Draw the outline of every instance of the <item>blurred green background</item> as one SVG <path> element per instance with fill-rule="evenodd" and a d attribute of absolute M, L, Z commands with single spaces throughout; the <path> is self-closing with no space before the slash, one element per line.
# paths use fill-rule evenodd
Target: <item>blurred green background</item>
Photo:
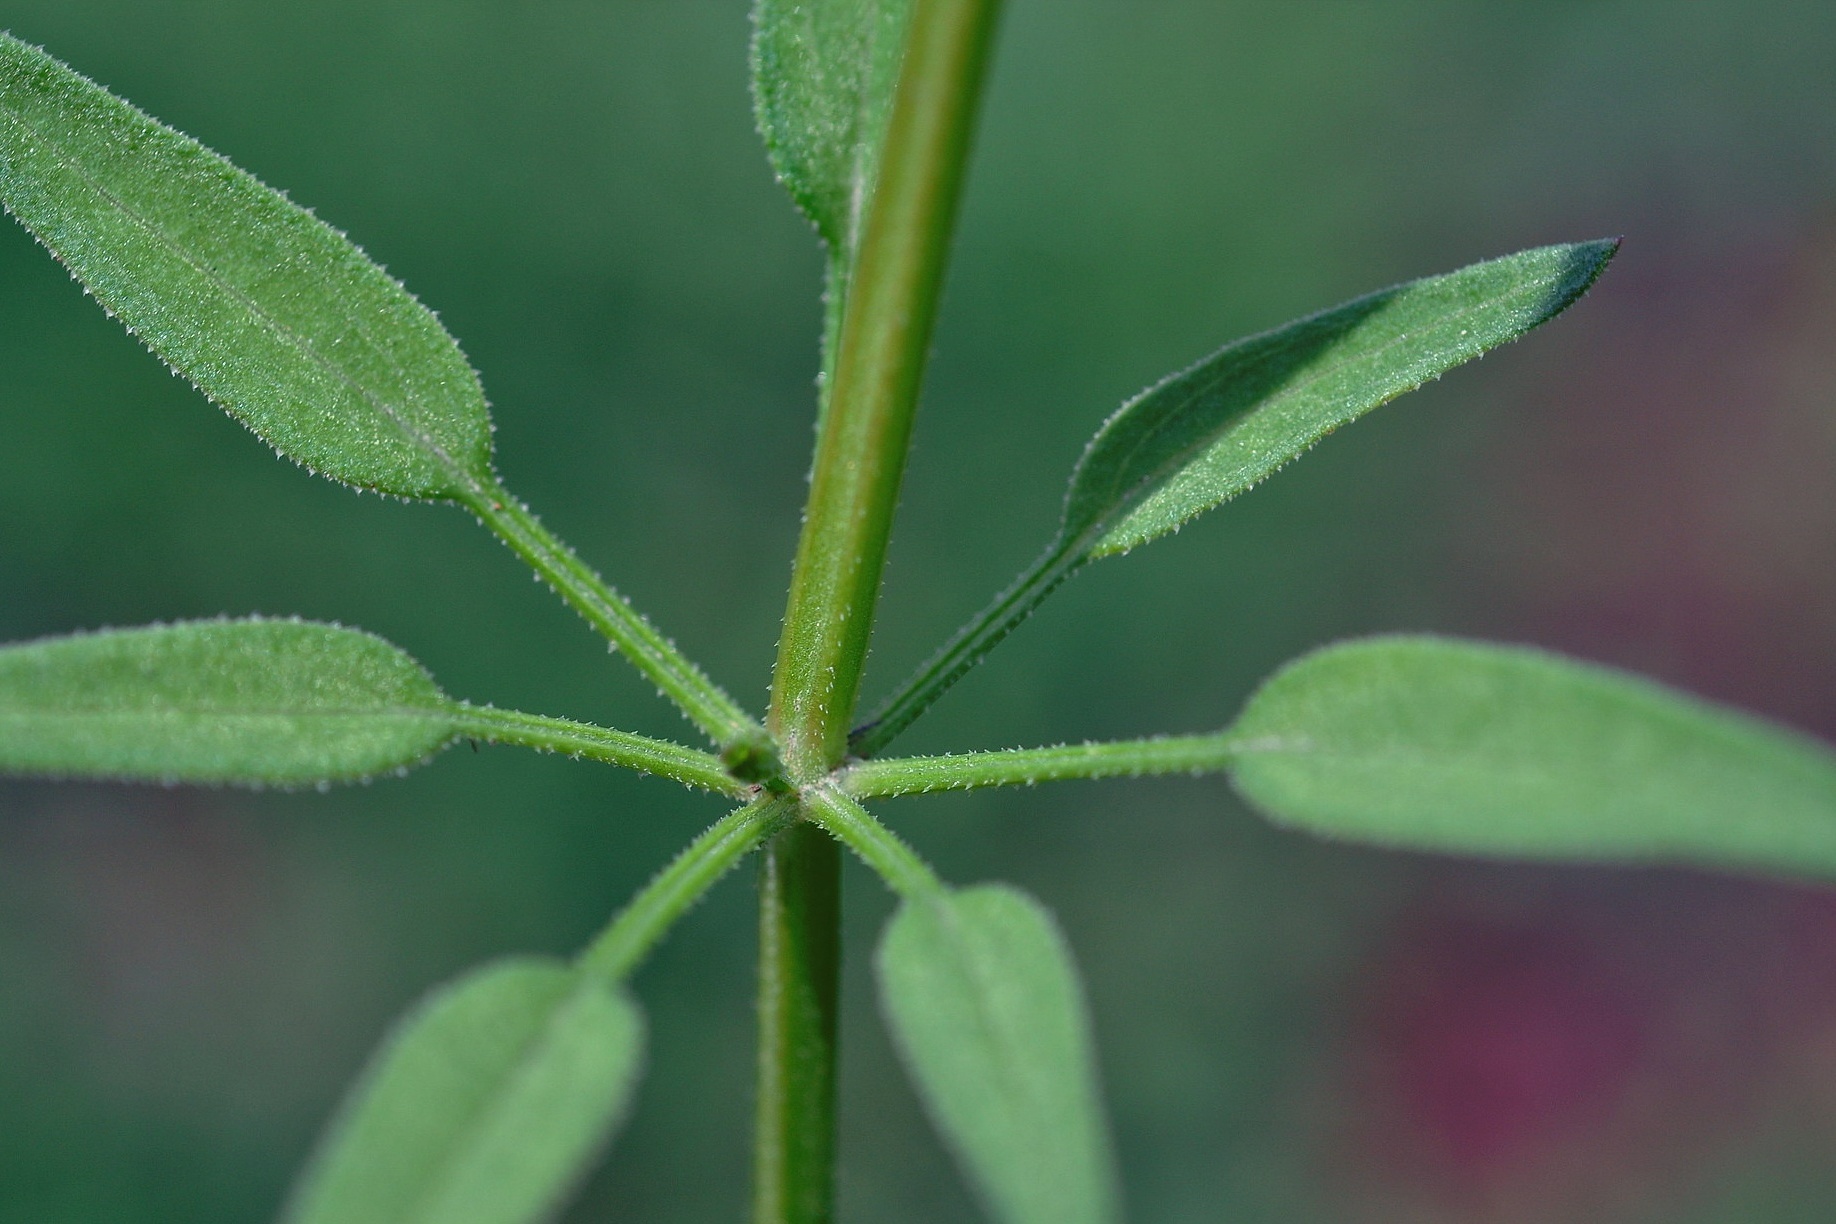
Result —
<path fill-rule="evenodd" d="M 921 751 L 1218 727 L 1278 662 L 1334 636 L 1410 627 L 1533 641 L 1633 667 L 1836 738 L 1836 8 L 1811 1 L 1216 4 L 1207 0 L 1013 0 L 995 75 L 893 553 L 869 691 L 883 693 L 1041 546 L 1080 445 L 1121 398 L 1228 339 L 1384 284 L 1547 241 L 1626 234 L 1622 257 L 1592 296 L 1546 331 L 1363 422 L 1237 505 L 1072 584 L 908 738 Z M 1581 871 L 1460 863 L 1325 845 L 1264 826 L 1217 780 L 1178 779 L 892 802 L 884 813 L 954 880 L 1014 879 L 1058 911 L 1087 974 L 1134 1219 L 1145 1221 L 1825 1221 L 1836 1202 L 1836 893 L 1664 871 Z M 745 702 L 763 704 L 810 444 L 819 262 L 811 236 L 771 181 L 750 125 L 743 2 L 7 0 L 0 21 L 320 211 L 437 308 L 486 378 L 505 479 Z M 410 778 L 321 796 L 10 783 L 0 787 L 0 1218 L 38 1223 L 265 1220 L 324 1117 L 392 1015 L 460 968 L 509 950 L 571 951 L 720 806 L 662 783 L 509 750 L 460 751 Z M 160 369 L 12 226 L 0 234 L 0 639 L 220 613 L 295 613 L 369 627 L 412 651 L 456 694 L 675 736 L 686 726 L 459 512 L 364 499 L 294 470 Z M 752 872 L 713 893 L 638 978 L 655 1038 L 637 1115 L 569 1220 L 737 1220 L 744 1212 L 750 1096 Z M 888 899 L 850 866 L 840 1190 L 846 1221 L 974 1219 L 877 1026 L 866 960 Z"/>

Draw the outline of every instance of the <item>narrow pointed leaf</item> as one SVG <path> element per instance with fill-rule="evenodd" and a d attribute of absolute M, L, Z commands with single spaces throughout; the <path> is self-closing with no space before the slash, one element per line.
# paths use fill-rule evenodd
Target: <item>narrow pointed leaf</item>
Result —
<path fill-rule="evenodd" d="M 873 188 L 899 66 L 911 0 L 758 0 L 754 8 L 753 83 L 758 122 L 774 171 L 833 252 L 851 257 Z"/>
<path fill-rule="evenodd" d="M 1096 435 L 1073 474 L 1064 515 L 1064 537 L 1090 540 L 1090 557 L 1120 553 L 1175 529 L 1187 520 L 1251 488 L 1346 423 L 1550 319 L 1578 299 L 1599 275 L 1618 247 L 1610 240 L 1535 249 L 1379 292 L 1232 345 L 1143 393 L 1116 413 Z"/>
<path fill-rule="evenodd" d="M 1241 793 L 1278 820 L 1334 837 L 1416 849 L 1531 858 L 1682 863 L 1836 877 L 1836 752 L 1805 735 L 1621 672 L 1534 650 L 1424 637 L 1397 637 L 1348 642 L 1305 656 L 1275 674 L 1251 700 L 1233 730 L 1239 757 L 1232 774 Z"/>
<path fill-rule="evenodd" d="M 528 958 L 489 965 L 438 991 L 405 1018 L 374 1059 L 325 1137 L 283 1217 L 285 1224 L 523 1224 L 551 1219 L 601 1151 L 625 1112 L 640 1069 L 644 1026 L 639 1009 L 621 990 L 559 962 Z"/>
<path fill-rule="evenodd" d="M 961 630 L 852 736 L 853 751 L 865 757 L 880 750 L 973 667 L 1063 582 L 1091 560 L 1128 551 L 1249 490 L 1339 427 L 1560 314 L 1589 288 L 1618 249 L 1616 239 L 1539 248 L 1390 288 L 1235 343 L 1149 389 L 1120 408 L 1095 435 L 1072 473 L 1059 533 L 1036 563 L 975 620 Z"/>
<path fill-rule="evenodd" d="M 1120 1216 L 1082 992 L 1070 953 L 1049 914 L 1032 899 L 1010 887 L 993 885 L 907 900 L 886 931 L 876 959 L 883 1012 L 929 1112 L 993 1217 L 1005 1224 L 1097 1224 Z"/>
<path fill-rule="evenodd" d="M 479 380 L 439 321 L 344 236 L 190 138 L 166 127 L 39 50 L 0 34 L 0 201 L 147 347 L 277 450 L 338 481 L 409 497 L 452 498 L 492 485 L 490 423 Z"/>
<path fill-rule="evenodd" d="M 452 706 L 417 662 L 383 640 L 353 629 L 297 621 L 252 619 L 198 622 L 84 634 L 0 647 L 0 773 L 153 781 L 290 785 L 359 778 L 421 762 L 453 736 Z"/>

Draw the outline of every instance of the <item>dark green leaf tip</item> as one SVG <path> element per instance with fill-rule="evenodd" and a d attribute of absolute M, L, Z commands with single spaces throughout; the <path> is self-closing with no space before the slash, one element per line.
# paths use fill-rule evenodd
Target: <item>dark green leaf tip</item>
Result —
<path fill-rule="evenodd" d="M 1535 249 L 1386 289 L 1232 344 L 1148 389 L 1118 410 L 1095 435 L 1073 473 L 1065 504 L 1061 539 L 1070 552 L 1092 558 L 1120 553 L 1172 531 L 1198 514 L 1242 494 L 1343 425 L 1554 317 L 1585 293 L 1618 250 L 1618 238 Z"/>

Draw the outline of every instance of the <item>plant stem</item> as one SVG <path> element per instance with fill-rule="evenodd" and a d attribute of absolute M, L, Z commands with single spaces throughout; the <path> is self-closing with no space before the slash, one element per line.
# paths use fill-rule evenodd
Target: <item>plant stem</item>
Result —
<path fill-rule="evenodd" d="M 825 776 L 844 756 L 874 611 L 999 0 L 916 0 L 872 202 L 846 289 L 812 470 L 811 485 L 774 676 L 770 724 L 791 781 L 806 786 Z M 840 854 L 834 840 L 806 822 L 778 835 L 765 857 L 760 906 L 760 1034 L 754 1206 L 756 1224 L 826 1224 L 832 1214 L 836 997 L 840 939 Z"/>
<path fill-rule="evenodd" d="M 1180 773 L 1197 774 L 1218 772 L 1228 767 L 1243 749 L 1243 741 L 1227 732 L 1209 734 L 926 757 L 893 758 L 861 762 L 839 772 L 836 781 L 844 793 L 861 799 L 1005 785 L 1029 785 L 1046 781 Z"/>
<path fill-rule="evenodd" d="M 453 727 L 458 735 L 609 763 L 672 779 L 685 785 L 740 798 L 750 796 L 753 788 L 730 775 L 719 758 L 705 752 L 665 741 L 559 718 L 459 703 Z"/>
<path fill-rule="evenodd" d="M 810 492 L 774 678 L 772 720 L 794 780 L 810 782 L 842 759 L 867 646 L 960 191 L 971 132 L 998 4 L 993 0 L 917 0 L 876 184 L 855 268 L 849 278 L 829 403 L 817 444 Z"/>
<path fill-rule="evenodd" d="M 759 724 L 738 705 L 567 546 L 546 530 L 530 511 L 499 484 L 466 501 L 466 505 L 573 608 L 611 642 L 715 743 L 723 745 L 759 733 Z"/>
<path fill-rule="evenodd" d="M 577 959 L 582 969 L 616 982 L 628 976 L 674 923 L 737 862 L 796 815 L 791 801 L 769 798 L 735 810 L 706 830 L 643 888 Z"/>
<path fill-rule="evenodd" d="M 821 829 L 801 821 L 779 833 L 766 850 L 761 881 L 759 948 L 757 1105 L 754 1150 L 754 1224 L 826 1224 L 832 1217 L 835 1067 L 840 939 L 839 845 Z"/>

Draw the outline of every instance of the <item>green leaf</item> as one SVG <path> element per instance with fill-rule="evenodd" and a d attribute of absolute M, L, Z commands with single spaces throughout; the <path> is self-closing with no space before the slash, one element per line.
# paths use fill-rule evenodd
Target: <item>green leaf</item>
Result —
<path fill-rule="evenodd" d="M 832 251 L 851 259 L 872 193 L 903 47 L 911 0 L 757 0 L 754 10 L 753 83 L 757 120 L 773 169 Z"/>
<path fill-rule="evenodd" d="M 1553 318 L 1587 291 L 1617 250 L 1616 239 L 1535 249 L 1391 288 L 1229 345 L 1185 372 L 1174 375 L 1126 404 L 1097 433 L 1073 473 L 1064 513 L 1063 538 L 1089 541 L 1083 549 L 1091 558 L 1121 553 L 1176 529 L 1187 520 L 1248 490 L 1342 425 Z"/>
<path fill-rule="evenodd" d="M 197 622 L 77 635 L 0 647 L 0 772 L 150 781 L 292 785 L 359 778 L 420 763 L 453 736 L 452 706 L 419 664 L 387 642 L 357 630 L 293 620 L 248 619 Z"/>
<path fill-rule="evenodd" d="M 1387 289 L 1233 344 L 1142 393 L 1115 413 L 1095 435 L 1073 472 L 1058 534 L 1038 561 L 933 657 L 851 739 L 855 754 L 868 757 L 885 746 L 1036 609 L 1053 590 L 1089 561 L 1123 552 L 1172 531 L 1194 516 L 1244 493 L 1344 424 L 1553 318 L 1587 291 L 1617 250 L 1617 239 L 1539 248 Z"/>
<path fill-rule="evenodd" d="M 1118 1200 L 1082 994 L 1072 959 L 1050 915 L 1034 900 L 1007 886 L 987 885 L 906 900 L 885 932 L 877 958 L 883 1012 L 931 1115 L 990 1211 L 1002 1224 L 1094 1224 L 1119 1218 Z"/>
<path fill-rule="evenodd" d="M 329 1130 L 282 1217 L 286 1224 L 519 1224 L 550 1219 L 602 1149 L 625 1112 L 641 1063 L 644 1028 L 639 1008 L 620 990 L 558 962 L 528 957 L 487 966 L 436 992 L 406 1017 L 382 1047 Z"/>
<path fill-rule="evenodd" d="M 1361 640 L 1325 648 L 1287 665 L 1255 693 L 1233 730 L 1239 757 L 1232 774 L 1241 793 L 1278 820 L 1330 836 L 1416 849 L 1530 858 L 1681 863 L 1836 876 L 1836 752 L 1809 737 L 1624 673 L 1529 649 L 1424 637 Z"/>
<path fill-rule="evenodd" d="M 0 34 L 0 201 L 148 348 L 278 451 L 333 479 L 406 497 L 451 498 L 492 486 L 490 422 L 478 378 L 439 321 L 344 236 L 188 137 L 166 127 L 39 50 Z"/>

